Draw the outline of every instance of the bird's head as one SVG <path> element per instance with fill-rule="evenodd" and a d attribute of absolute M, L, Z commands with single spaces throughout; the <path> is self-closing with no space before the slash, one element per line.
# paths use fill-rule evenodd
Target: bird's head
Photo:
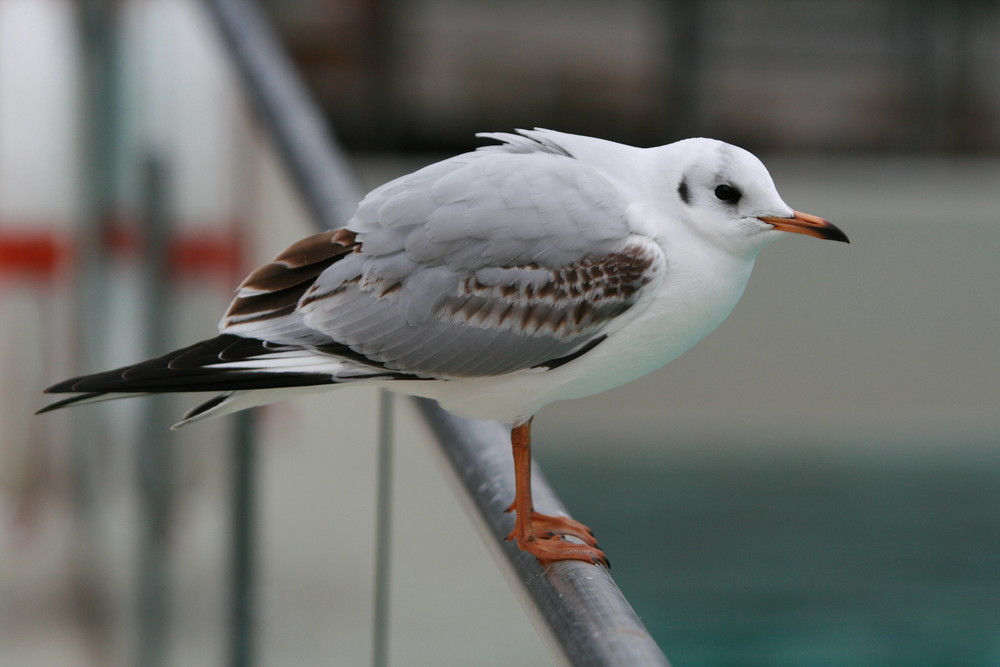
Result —
<path fill-rule="evenodd" d="M 824 239 L 849 242 L 847 236 L 833 224 L 819 217 L 795 211 L 782 201 L 767 170 L 758 158 L 745 150 L 717 140 L 697 138 L 680 141 L 655 149 L 670 168 L 660 172 L 659 179 L 668 173 L 673 182 L 658 184 L 659 197 L 672 199 L 670 208 L 678 213 L 674 218 L 694 233 L 736 254 L 753 256 L 765 246 L 786 233 L 804 234 Z"/>

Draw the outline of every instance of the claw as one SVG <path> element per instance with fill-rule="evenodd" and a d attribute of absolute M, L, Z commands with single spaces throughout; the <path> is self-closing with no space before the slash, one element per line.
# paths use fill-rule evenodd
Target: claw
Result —
<path fill-rule="evenodd" d="M 515 541 L 521 549 L 533 554 L 544 564 L 569 559 L 607 565 L 607 559 L 603 551 L 597 547 L 597 542 L 592 533 L 585 525 L 567 517 L 548 515 L 533 511 L 515 523 L 515 527 L 506 539 Z M 584 545 L 566 540 L 567 535 L 579 539 Z"/>
<path fill-rule="evenodd" d="M 518 542 L 519 548 L 533 555 L 544 565 L 563 560 L 578 560 L 597 565 L 603 565 L 610 567 L 609 563 L 603 551 L 592 546 L 567 541 L 561 535 L 552 538 L 540 539 L 536 538 L 525 542 Z"/>

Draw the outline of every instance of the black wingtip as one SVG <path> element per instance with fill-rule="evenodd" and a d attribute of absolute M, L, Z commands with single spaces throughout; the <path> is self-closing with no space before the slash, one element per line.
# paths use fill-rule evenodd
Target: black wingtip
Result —
<path fill-rule="evenodd" d="M 91 400 L 102 396 L 107 392 L 88 392 L 90 393 L 79 394 L 54 402 L 35 411 L 34 414 L 38 415 L 46 413 L 81 402 Z M 58 393 L 59 390 L 52 391 L 52 388 L 47 388 L 43 393 Z M 66 383 L 59 383 L 56 387 L 61 386 Z"/>

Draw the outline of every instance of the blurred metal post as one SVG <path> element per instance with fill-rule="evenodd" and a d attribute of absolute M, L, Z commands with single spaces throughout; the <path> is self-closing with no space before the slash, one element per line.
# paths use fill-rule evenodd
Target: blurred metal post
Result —
<path fill-rule="evenodd" d="M 82 194 L 74 292 L 75 351 L 79 368 L 91 367 L 101 348 L 107 302 L 105 231 L 115 203 L 114 175 L 118 144 L 116 104 L 119 77 L 116 63 L 117 21 L 112 0 L 77 0 L 75 6 L 81 49 L 80 71 L 82 96 L 81 113 L 82 161 L 80 172 Z M 68 454 L 74 528 L 75 574 L 73 583 L 76 600 L 84 612 L 79 619 L 96 645 L 109 641 L 111 605 L 100 583 L 103 561 L 95 535 L 99 535 L 101 493 L 104 487 L 102 476 L 107 470 L 108 446 L 100 415 L 88 411 L 79 416 L 70 435 L 71 443 Z"/>
<path fill-rule="evenodd" d="M 170 536 L 173 520 L 173 458 L 169 432 L 170 421 L 166 409 L 169 396 L 152 396 L 142 404 L 143 416 L 139 423 L 140 432 L 136 448 L 136 464 L 140 511 L 138 577 L 136 596 L 138 624 L 137 666 L 150 667 L 166 664 L 169 636 L 169 570 Z M 151 354 L 161 354 L 168 344 L 169 304 L 169 238 L 172 224 L 168 165 L 162 155 L 152 154 L 142 163 L 143 237 L 141 297 L 144 309 L 146 349 Z"/>
<path fill-rule="evenodd" d="M 390 595 L 392 511 L 392 478 L 394 423 L 393 393 L 383 390 L 379 394 L 379 412 L 376 515 L 376 544 L 374 576 L 373 651 L 373 667 L 386 667 L 390 664 L 388 652 L 389 639 Z"/>
<path fill-rule="evenodd" d="M 257 481 L 257 444 L 255 433 L 256 410 L 248 410 L 235 414 L 233 421 L 235 431 L 233 441 L 231 490 L 230 547 L 229 562 L 230 568 L 229 617 L 230 623 L 229 646 L 229 664 L 233 667 L 251 667 L 255 661 L 255 644 L 253 640 L 256 620 L 256 509 L 255 496 Z"/>
<path fill-rule="evenodd" d="M 81 172 L 84 199 L 80 233 L 75 242 L 79 244 L 78 316 L 74 319 L 82 324 L 83 354 L 93 354 L 97 347 L 95 343 L 103 337 L 104 313 L 106 309 L 105 234 L 112 218 L 115 204 L 115 166 L 118 141 L 117 109 L 118 77 L 116 46 L 118 41 L 117 18 L 112 0 L 78 0 L 77 13 L 79 20 L 83 56 L 81 66 L 82 87 L 85 92 L 82 101 L 82 131 L 84 162 Z"/>

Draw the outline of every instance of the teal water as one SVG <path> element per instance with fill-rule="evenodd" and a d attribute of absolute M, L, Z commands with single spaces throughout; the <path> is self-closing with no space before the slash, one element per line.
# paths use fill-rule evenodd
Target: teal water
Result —
<path fill-rule="evenodd" d="M 809 460 L 749 456 L 661 457 L 653 462 L 630 457 L 547 461 L 541 456 L 545 472 L 575 516 L 590 524 L 612 559 L 614 577 L 675 667 L 763 665 L 776 666 L 1000 666 L 1000 445 L 995 452 L 972 456 L 908 457 L 904 452 L 878 458 Z"/>

